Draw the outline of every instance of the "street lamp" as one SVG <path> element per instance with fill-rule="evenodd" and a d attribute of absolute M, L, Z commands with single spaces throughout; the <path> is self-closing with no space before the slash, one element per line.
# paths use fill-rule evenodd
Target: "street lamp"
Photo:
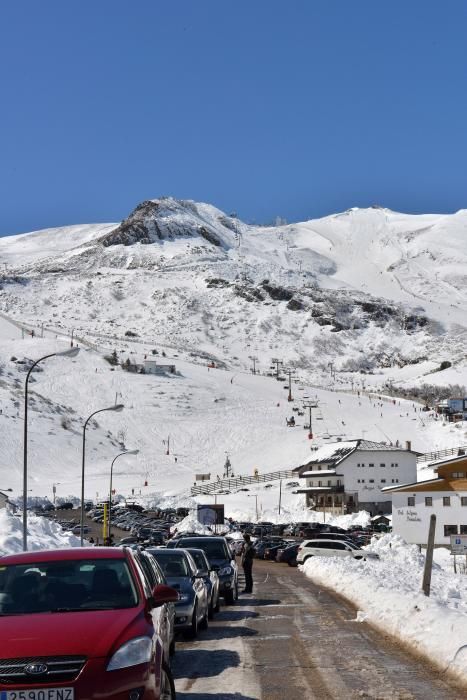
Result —
<path fill-rule="evenodd" d="M 132 450 L 127 450 L 120 453 L 114 458 L 111 464 L 110 477 L 109 500 L 108 523 L 108 539 L 111 535 L 111 515 L 112 493 L 112 484 L 113 470 L 113 466 L 116 460 L 120 457 L 124 455 L 136 455 L 139 453 L 139 449 Z"/>
<path fill-rule="evenodd" d="M 252 495 L 248 495 L 248 497 L 253 497 L 255 498 L 256 514 L 256 522 L 258 522 L 258 496 L 255 494 L 250 494 Z"/>
<path fill-rule="evenodd" d="M 51 357 L 66 357 L 71 358 L 76 356 L 79 352 L 79 348 L 71 348 L 66 350 L 49 354 L 40 358 L 32 364 L 27 373 L 25 383 L 24 423 L 23 456 L 23 551 L 27 551 L 27 494 L 28 464 L 28 447 L 27 443 L 28 433 L 28 425 L 27 421 L 28 415 L 28 384 L 31 373 L 36 366 L 41 362 Z"/>
<path fill-rule="evenodd" d="M 81 487 L 81 503 L 80 526 L 80 545 L 82 548 L 84 537 L 84 515 L 85 511 L 84 506 L 84 495 L 85 473 L 85 449 L 86 429 L 89 422 L 96 414 L 106 411 L 119 411 L 123 410 L 124 406 L 123 404 L 118 404 L 94 411 L 85 421 L 83 429 L 82 452 L 82 464 Z"/>

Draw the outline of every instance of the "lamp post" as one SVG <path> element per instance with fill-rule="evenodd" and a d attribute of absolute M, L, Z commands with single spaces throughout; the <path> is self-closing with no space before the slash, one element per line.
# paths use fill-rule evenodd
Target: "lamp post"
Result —
<path fill-rule="evenodd" d="M 133 450 L 127 450 L 120 453 L 116 455 L 111 464 L 110 475 L 109 501 L 108 522 L 108 539 L 111 535 L 111 515 L 112 493 L 112 484 L 113 470 L 113 466 L 116 460 L 120 457 L 124 455 L 137 455 L 139 452 L 138 448 Z"/>
<path fill-rule="evenodd" d="M 41 362 L 51 357 L 74 357 L 79 353 L 79 348 L 70 348 L 68 350 L 52 353 L 42 357 L 35 361 L 28 370 L 25 381 L 24 421 L 23 456 L 23 551 L 27 551 L 27 495 L 28 465 L 28 445 L 27 441 L 28 435 L 28 384 L 31 373 L 36 366 Z"/>
<path fill-rule="evenodd" d="M 123 404 L 116 404 L 116 405 L 97 410 L 90 414 L 84 423 L 82 445 L 82 463 L 81 486 L 81 502 L 80 525 L 80 546 L 83 547 L 84 533 L 84 516 L 85 512 L 84 505 L 84 495 L 85 473 L 85 451 L 86 429 L 89 422 L 96 414 L 106 411 L 120 411 L 124 408 Z"/>
<path fill-rule="evenodd" d="M 255 499 L 256 520 L 257 523 L 258 521 L 258 496 L 255 494 L 250 494 L 252 495 L 248 495 L 248 497 L 254 497 Z"/>
<path fill-rule="evenodd" d="M 57 482 L 53 483 L 52 492 L 53 490 L 53 504 L 55 508 L 56 500 L 56 486 L 61 484 L 59 483 L 61 482 Z"/>

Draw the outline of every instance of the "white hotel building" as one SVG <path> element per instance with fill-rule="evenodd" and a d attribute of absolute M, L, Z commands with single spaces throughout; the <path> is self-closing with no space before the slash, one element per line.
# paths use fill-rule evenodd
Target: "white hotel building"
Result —
<path fill-rule="evenodd" d="M 417 474 L 417 453 L 412 450 L 409 442 L 405 448 L 360 439 L 329 444 L 319 448 L 304 463 L 294 470 L 306 483 L 297 492 L 306 494 L 307 505 L 313 507 L 317 510 L 339 513 L 367 510 L 372 516 L 382 513 L 391 513 L 392 494 L 384 491 L 386 487 L 415 481 Z"/>
<path fill-rule="evenodd" d="M 431 463 L 430 467 L 434 470 L 435 478 L 426 481 L 402 484 L 398 486 L 391 485 L 384 490 L 392 499 L 392 521 L 393 531 L 408 542 L 426 545 L 431 514 L 436 514 L 435 545 L 450 546 L 450 535 L 459 534 L 467 534 L 467 457 L 460 449 L 461 454 L 445 458 Z"/>

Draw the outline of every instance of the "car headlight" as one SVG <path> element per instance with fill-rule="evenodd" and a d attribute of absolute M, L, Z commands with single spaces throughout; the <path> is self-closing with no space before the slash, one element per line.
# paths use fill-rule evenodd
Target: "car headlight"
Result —
<path fill-rule="evenodd" d="M 224 566 L 226 567 L 221 568 L 218 573 L 222 576 L 223 575 L 230 575 L 234 572 L 233 571 L 232 567 L 228 566 Z"/>
<path fill-rule="evenodd" d="M 107 671 L 111 671 L 120 669 L 149 662 L 152 654 L 152 639 L 149 637 L 137 637 L 123 644 L 113 655 L 107 667 Z"/>

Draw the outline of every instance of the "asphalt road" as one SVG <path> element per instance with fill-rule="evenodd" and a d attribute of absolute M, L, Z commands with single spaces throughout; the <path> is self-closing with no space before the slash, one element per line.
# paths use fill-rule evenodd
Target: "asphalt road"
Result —
<path fill-rule="evenodd" d="M 254 594 L 242 596 L 235 606 L 222 608 L 207 631 L 200 632 L 198 640 L 193 642 L 179 640 L 173 664 L 178 700 L 340 700 L 365 699 L 378 700 L 460 700 L 467 697 L 467 689 L 463 689 L 429 664 L 414 657 L 390 638 L 374 630 L 365 623 L 355 621 L 356 609 L 330 592 L 314 584 L 296 569 L 284 565 L 256 560 L 254 566 Z"/>

